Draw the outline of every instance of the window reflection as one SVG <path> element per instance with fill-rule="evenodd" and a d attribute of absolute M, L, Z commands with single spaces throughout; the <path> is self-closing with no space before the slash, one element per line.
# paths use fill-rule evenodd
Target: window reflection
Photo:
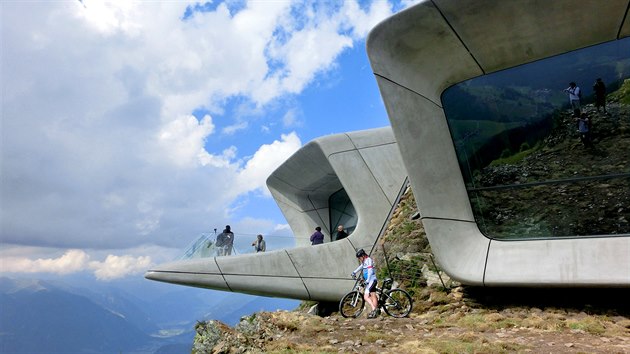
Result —
<path fill-rule="evenodd" d="M 606 179 L 581 180 L 528 185 L 510 188 L 478 189 L 470 191 L 472 206 L 480 228 L 487 235 L 517 238 L 543 238 L 551 236 L 575 236 L 612 235 L 630 233 L 630 213 L 629 208 L 630 178 L 611 177 Z"/>
<path fill-rule="evenodd" d="M 442 97 L 444 108 L 475 217 L 482 232 L 491 238 L 534 238 L 564 236 L 614 235 L 630 233 L 630 40 L 626 38 L 465 81 L 446 90 Z M 572 108 L 570 93 L 566 91 L 572 81 L 581 89 L 580 106 Z M 595 95 L 597 77 L 606 85 L 605 113 Z"/>
<path fill-rule="evenodd" d="M 356 212 L 344 188 L 332 194 L 329 198 L 330 222 L 329 229 L 331 236 L 336 234 L 338 225 L 343 225 L 346 232 L 350 234 L 353 232 L 357 224 L 357 217 Z"/>

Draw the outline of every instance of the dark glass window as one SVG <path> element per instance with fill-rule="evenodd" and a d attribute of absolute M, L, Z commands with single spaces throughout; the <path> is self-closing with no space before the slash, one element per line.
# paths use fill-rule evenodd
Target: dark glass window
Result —
<path fill-rule="evenodd" d="M 442 101 L 473 211 L 480 230 L 490 238 L 539 238 L 630 234 L 630 37 L 572 52 L 462 82 L 443 92 Z M 568 89 L 573 81 L 580 89 L 579 108 L 571 105 Z M 595 83 L 598 78 L 605 84 L 605 106 L 596 93 Z"/>
<path fill-rule="evenodd" d="M 329 229 L 333 239 L 336 234 L 338 225 L 343 225 L 346 232 L 350 234 L 355 228 L 357 224 L 357 217 L 356 212 L 344 188 L 332 194 L 329 198 L 330 222 Z"/>

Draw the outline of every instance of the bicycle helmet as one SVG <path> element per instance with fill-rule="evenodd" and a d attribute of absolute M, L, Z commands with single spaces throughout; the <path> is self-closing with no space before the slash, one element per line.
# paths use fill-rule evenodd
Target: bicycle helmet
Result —
<path fill-rule="evenodd" d="M 356 253 L 356 257 L 359 258 L 363 256 L 366 256 L 367 255 L 365 251 L 363 249 L 359 249 Z"/>

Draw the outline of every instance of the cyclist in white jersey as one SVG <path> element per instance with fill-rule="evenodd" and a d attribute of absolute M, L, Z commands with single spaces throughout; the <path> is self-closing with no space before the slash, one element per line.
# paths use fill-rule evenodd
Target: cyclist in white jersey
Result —
<path fill-rule="evenodd" d="M 368 318 L 375 318 L 380 314 L 380 310 L 377 307 L 378 301 L 376 293 L 377 278 L 375 272 L 373 260 L 369 257 L 363 249 L 359 249 L 356 254 L 357 257 L 361 263 L 350 276 L 354 277 L 361 269 L 366 283 L 364 294 L 365 299 L 371 307 L 372 311 L 368 316 Z"/>

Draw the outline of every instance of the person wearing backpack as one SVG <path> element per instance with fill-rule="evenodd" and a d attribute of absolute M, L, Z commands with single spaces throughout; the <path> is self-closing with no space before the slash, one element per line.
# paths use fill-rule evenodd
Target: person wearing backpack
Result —
<path fill-rule="evenodd" d="M 575 82 L 570 82 L 569 87 L 563 90 L 569 94 L 569 98 L 570 104 L 573 110 L 576 111 L 576 110 L 581 112 L 581 106 L 580 102 L 582 94 L 581 95 L 581 90 L 579 86 L 577 86 Z"/>

